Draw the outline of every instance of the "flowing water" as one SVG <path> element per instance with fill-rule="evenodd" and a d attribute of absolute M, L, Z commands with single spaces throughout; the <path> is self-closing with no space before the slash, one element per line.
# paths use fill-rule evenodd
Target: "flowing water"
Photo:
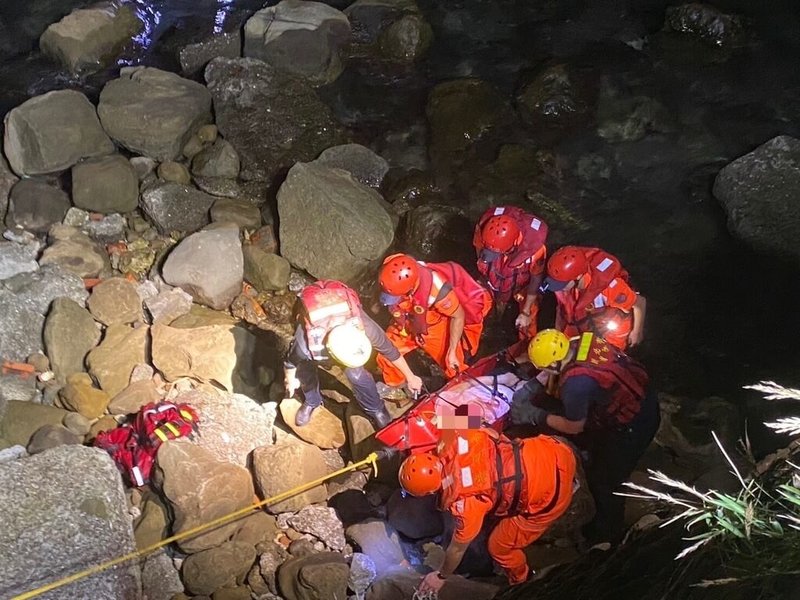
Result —
<path fill-rule="evenodd" d="M 794 2 L 770 2 L 767 9 L 745 1 L 716 1 L 718 8 L 747 14 L 753 39 L 722 58 L 718 52 L 680 37 L 661 33 L 665 0 L 544 0 L 540 1 L 419 0 L 423 13 L 434 28 L 435 40 L 429 55 L 412 69 L 394 68 L 364 59 L 351 60 L 343 76 L 320 92 L 360 141 L 382 152 L 400 138 L 424 145 L 425 101 L 435 83 L 458 77 L 479 77 L 493 84 L 509 101 L 544 65 L 567 63 L 594 90 L 608 82 L 628 95 L 652 97 L 665 107 L 666 121 L 636 141 L 611 143 L 598 136 L 592 120 L 579 127 L 550 130 L 520 129 L 508 132 L 508 141 L 548 153 L 557 165 L 558 185 L 549 193 L 587 225 L 554 233 L 555 242 L 598 245 L 619 256 L 648 300 L 647 340 L 639 352 L 663 390 L 696 398 L 715 393 L 750 407 L 757 422 L 762 402 L 739 387 L 766 377 L 796 387 L 800 382 L 796 344 L 800 315 L 794 306 L 800 290 L 798 266 L 755 254 L 728 234 L 723 211 L 711 195 L 712 180 L 722 166 L 778 134 L 800 136 L 800 20 Z M 138 63 L 176 69 L 175 51 L 183 44 L 237 26 L 263 3 L 250 0 L 135 0 L 147 27 L 114 68 L 83 80 L 70 78 L 34 51 L 7 58 L 0 66 L 0 113 L 30 96 L 66 86 L 81 89 L 93 97 L 119 66 Z M 28 43 L 57 15 L 36 13 L 31 6 L 4 7 L 6 29 L 31 31 Z M 480 172 L 444 190 L 449 203 L 463 206 L 462 195 L 481 182 Z M 470 257 L 470 234 L 465 231 L 458 259 Z M 493 162 L 501 140 L 487 148 L 486 164 Z M 519 190 L 519 202 L 524 205 L 524 190 Z M 754 425 L 750 435 L 764 432 Z M 330 2 L 341 9 L 348 2 Z"/>

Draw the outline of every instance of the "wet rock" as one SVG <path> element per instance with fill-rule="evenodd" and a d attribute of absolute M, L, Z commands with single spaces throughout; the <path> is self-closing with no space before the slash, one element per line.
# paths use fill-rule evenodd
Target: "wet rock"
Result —
<path fill-rule="evenodd" d="M 149 67 L 131 67 L 121 69 L 119 78 L 109 82 L 102 90 L 97 111 L 104 128 L 113 139 L 133 152 L 161 161 L 177 158 L 187 140 L 201 126 L 211 121 L 211 99 L 208 90 L 200 84 L 180 77 L 176 74 Z M 141 123 L 148 123 L 146 128 Z"/>
<path fill-rule="evenodd" d="M 325 149 L 312 164 L 318 164 L 324 167 L 342 169 L 349 172 L 355 180 L 366 186 L 379 189 L 384 178 L 389 169 L 388 162 L 368 148 L 359 144 L 345 144 Z"/>
<path fill-rule="evenodd" d="M 125 325 L 112 325 L 106 331 L 105 336 L 100 345 L 91 351 L 87 357 L 87 363 L 91 374 L 98 382 L 100 386 L 110 397 L 114 397 L 128 386 L 133 369 L 139 364 L 146 362 L 147 342 L 149 327 L 131 328 Z"/>
<path fill-rule="evenodd" d="M 374 519 L 348 526 L 346 530 L 346 537 L 360 548 L 363 553 L 368 555 L 373 561 L 378 574 L 383 575 L 389 572 L 405 569 L 407 565 L 400 543 L 397 532 L 385 521 Z"/>
<path fill-rule="evenodd" d="M 205 382 L 214 383 L 229 391 L 247 393 L 257 382 L 258 355 L 255 335 L 243 328 L 231 325 L 212 325 L 189 328 L 181 328 L 158 323 L 152 326 L 152 350 L 153 364 L 169 382 L 182 377 L 191 377 Z"/>
<path fill-rule="evenodd" d="M 426 109 L 431 135 L 429 152 L 433 163 L 438 168 L 452 168 L 464 160 L 466 151 L 476 142 L 487 136 L 491 132 L 513 121 L 513 114 L 510 107 L 503 97 L 489 84 L 479 79 L 459 79 L 438 84 L 429 95 Z"/>
<path fill-rule="evenodd" d="M 405 14 L 417 14 L 419 10 L 414 0 L 357 0 L 343 10 L 351 23 L 353 40 L 358 43 L 365 44 L 371 44 L 377 41 L 379 35 L 385 28 Z"/>
<path fill-rule="evenodd" d="M 84 436 L 90 431 L 91 425 L 91 421 L 79 413 L 70 412 L 63 418 L 63 425 L 71 432 L 79 436 L 82 442 Z"/>
<path fill-rule="evenodd" d="M 260 228 L 250 236 L 250 243 L 254 246 L 267 253 L 278 254 L 278 246 L 274 228 L 274 227 L 271 223 Z"/>
<path fill-rule="evenodd" d="M 173 600 L 175 595 L 184 592 L 184 587 L 178 571 L 169 555 L 162 549 L 146 557 L 141 564 L 142 591 L 143 595 L 147 600 Z"/>
<path fill-rule="evenodd" d="M 27 448 L 28 455 L 35 455 L 49 449 L 64 445 L 75 445 L 83 443 L 83 437 L 78 435 L 61 425 L 44 425 L 33 434 Z"/>
<path fill-rule="evenodd" d="M 143 25 L 130 6 L 111 2 L 106 2 L 88 8 L 75 10 L 56 23 L 49 26 L 39 39 L 39 46 L 43 53 L 57 60 L 73 74 L 78 75 L 97 71 L 109 65 L 130 39 L 140 31 Z"/>
<path fill-rule="evenodd" d="M 216 591 L 212 596 L 212 600 L 251 600 L 251 594 L 250 589 L 246 586 L 239 586 L 237 587 L 223 587 Z"/>
<path fill-rule="evenodd" d="M 420 497 L 409 496 L 403 497 L 399 489 L 390 497 L 387 508 L 389 522 L 393 528 L 406 537 L 413 539 L 431 538 L 442 534 L 443 528 L 442 517 L 437 505 L 437 499 L 435 495 Z"/>
<path fill-rule="evenodd" d="M 31 437 L 37 430 L 46 425 L 60 425 L 68 412 L 63 409 L 30 402 L 10 400 L 0 404 L 0 447 L 4 448 L 16 445 L 27 446 Z"/>
<path fill-rule="evenodd" d="M 321 600 L 331 598 L 345 598 L 347 594 L 347 584 L 349 573 L 349 569 L 343 556 L 337 553 L 325 552 L 299 558 L 291 558 L 282 564 L 278 570 L 278 581 L 281 594 L 288 600 Z"/>
<path fill-rule="evenodd" d="M 258 229 L 261 225 L 262 220 L 259 208 L 246 200 L 224 198 L 217 199 L 210 210 L 210 213 L 212 222 L 231 222 L 237 224 L 240 229 Z"/>
<path fill-rule="evenodd" d="M 789 136 L 778 136 L 724 167 L 716 177 L 713 188 L 713 194 L 722 205 L 728 217 L 728 227 L 734 235 L 761 252 L 782 255 L 796 261 L 800 260 L 800 251 L 797 247 L 796 236 L 800 228 L 800 213 L 795 209 L 794 192 L 800 184 L 800 140 Z"/>
<path fill-rule="evenodd" d="M 89 351 L 97 345 L 100 340 L 100 331 L 90 313 L 78 303 L 68 298 L 56 298 L 53 303 L 44 325 L 44 344 L 50 363 L 51 368 L 58 378 L 64 379 L 73 373 L 78 373 L 84 370 L 84 362 Z"/>
<path fill-rule="evenodd" d="M 350 24 L 345 14 L 326 4 L 299 0 L 283 0 L 276 5 L 265 8 L 256 13 L 245 23 L 243 56 L 262 60 L 275 67 L 319 84 L 331 83 L 341 74 L 343 67 L 340 51 L 349 38 Z"/>
<path fill-rule="evenodd" d="M 157 176 L 163 181 L 170 183 L 176 183 L 188 187 L 191 182 L 191 176 L 186 166 L 181 163 L 173 161 L 164 161 L 158 165 L 157 172 Z"/>
<path fill-rule="evenodd" d="M 280 410 L 283 420 L 298 437 L 320 448 L 338 448 L 345 444 L 345 434 L 341 420 L 323 406 L 321 406 L 314 411 L 308 424 L 301 427 L 295 426 L 295 416 L 302 403 L 295 398 L 284 398 L 280 404 Z"/>
<path fill-rule="evenodd" d="M 383 31 L 379 38 L 379 47 L 383 56 L 392 60 L 406 62 L 413 62 L 422 58 L 428 52 L 433 40 L 433 31 L 430 25 L 418 14 L 409 14 L 400 18 Z"/>
<path fill-rule="evenodd" d="M 5 158 L 0 154 L 0 222 L 4 222 L 8 206 L 8 201 L 10 190 L 17 182 L 19 179 L 13 173 Z"/>
<path fill-rule="evenodd" d="M 316 277 L 347 280 L 356 276 L 384 253 L 394 238 L 394 229 L 392 220 L 382 203 L 382 199 L 377 192 L 358 183 L 347 173 L 313 164 L 298 163 L 291 169 L 278 193 L 278 207 L 280 218 L 281 253 L 289 262 Z"/>
<path fill-rule="evenodd" d="M 142 320 L 142 302 L 137 292 L 136 286 L 128 280 L 121 278 L 112 278 L 103 281 L 94 287 L 87 303 L 89 310 L 96 320 L 106 325 L 128 324 Z"/>
<path fill-rule="evenodd" d="M 366 593 L 366 600 L 404 600 L 413 596 L 422 579 L 421 575 L 416 574 L 396 573 L 377 579 Z M 489 600 L 495 597 L 499 590 L 498 586 L 468 579 L 458 575 L 448 577 L 447 583 L 438 593 L 439 600 L 462 600 L 466 598 L 477 600 Z"/>
<path fill-rule="evenodd" d="M 198 75 L 213 58 L 220 57 L 235 59 L 242 55 L 242 35 L 239 29 L 235 31 L 223 33 L 209 37 L 199 42 L 187 45 L 180 49 L 178 57 L 183 74 L 190 76 Z"/>
<path fill-rule="evenodd" d="M 199 140 L 202 144 L 211 144 L 215 142 L 217 138 L 219 133 L 219 129 L 216 125 L 212 123 L 203 126 L 199 128 L 197 132 L 197 136 Z"/>
<path fill-rule="evenodd" d="M 736 15 L 725 14 L 710 4 L 689 3 L 678 6 L 667 7 L 665 15 L 665 29 L 692 36 L 706 43 L 718 46 L 726 46 L 742 38 L 744 31 L 742 19 Z"/>
<path fill-rule="evenodd" d="M 23 244 L 9 241 L 7 242 L 0 242 L 0 280 L 6 279 L 20 273 L 24 273 L 37 270 L 39 266 L 36 260 L 39 249 L 39 243 L 31 243 Z"/>
<path fill-rule="evenodd" d="M 450 251 L 463 245 L 463 231 L 469 230 L 469 221 L 462 211 L 455 207 L 434 204 L 419 206 L 407 212 L 402 223 L 400 236 L 407 252 L 420 260 L 436 259 L 454 255 Z"/>
<path fill-rule="evenodd" d="M 61 222 L 71 205 L 68 195 L 59 188 L 44 180 L 30 179 L 22 179 L 14 185 L 10 192 L 8 210 L 5 221 L 9 228 L 19 227 L 34 233 L 46 233 L 52 224 Z"/>
<path fill-rule="evenodd" d="M 168 284 L 180 287 L 193 296 L 196 302 L 220 311 L 227 308 L 241 290 L 243 278 L 243 257 L 238 228 L 221 228 L 219 229 L 202 231 L 192 234 L 180 242 L 168 256 L 162 268 L 162 276 Z"/>
<path fill-rule="evenodd" d="M 73 227 L 58 225 L 51 229 L 51 235 L 55 241 L 43 251 L 39 262 L 41 266 L 50 265 L 59 267 L 81 278 L 93 278 L 101 274 L 109 265 L 108 258 L 105 252 L 90 238 Z M 55 230 L 55 236 L 52 235 Z"/>
<path fill-rule="evenodd" d="M 556 125 L 566 126 L 582 119 L 587 116 L 589 105 L 585 93 L 575 81 L 575 75 L 566 64 L 557 64 L 547 68 L 540 73 L 528 84 L 524 87 L 517 99 L 522 114 L 528 123 L 535 125 L 551 126 Z"/>
<path fill-rule="evenodd" d="M 298 532 L 310 534 L 319 539 L 332 551 L 342 551 L 346 543 L 344 535 L 344 530 L 335 510 L 326 506 L 307 506 L 288 519 L 288 523 Z"/>
<path fill-rule="evenodd" d="M 274 542 L 268 542 L 263 552 L 259 557 L 258 569 L 261 580 L 268 590 L 274 594 L 278 592 L 276 574 L 280 565 L 286 561 L 289 557 L 288 552 L 280 545 Z"/>
<path fill-rule="evenodd" d="M 96 213 L 93 218 L 88 212 L 78 208 L 73 207 L 68 210 L 63 222 L 64 225 L 75 227 L 94 240 L 103 243 L 112 243 L 120 241 L 125 238 L 126 219 L 122 215 L 115 213 L 104 215 L 100 219 Z"/>
<path fill-rule="evenodd" d="M 148 157 L 139 156 L 135 156 L 128 159 L 140 182 L 148 178 L 155 170 L 157 165 L 156 161 Z"/>
<path fill-rule="evenodd" d="M 137 548 L 142 549 L 146 548 L 160 541 L 169 535 L 169 529 L 170 521 L 168 510 L 160 496 L 152 492 L 148 492 L 143 498 L 141 505 L 141 513 L 139 518 L 134 525 L 134 531 Z"/>
<path fill-rule="evenodd" d="M 630 142 L 642 139 L 650 132 L 668 132 L 672 130 L 671 120 L 666 108 L 656 99 L 645 96 L 626 95 L 621 91 L 617 89 L 606 79 L 601 86 L 596 118 L 598 123 L 597 130 L 598 135 L 612 143 L 619 142 Z"/>
<path fill-rule="evenodd" d="M 258 511 L 238 521 L 240 526 L 232 540 L 254 546 L 260 553 L 265 545 L 272 543 L 278 530 L 275 517 L 262 511 Z"/>
<path fill-rule="evenodd" d="M 186 440 L 177 440 L 165 443 L 159 448 L 155 475 L 155 482 L 169 502 L 174 516 L 172 529 L 175 534 L 189 529 L 250 505 L 254 494 L 251 475 L 245 468 L 217 460 L 212 453 Z M 188 554 L 217 546 L 230 538 L 239 527 L 239 523 L 232 522 L 178 542 L 179 547 Z M 242 544 L 249 551 L 254 553 L 253 547 Z"/>
<path fill-rule="evenodd" d="M 377 573 L 374 562 L 368 555 L 356 552 L 352 556 L 348 581 L 348 588 L 355 593 L 357 598 L 362 598 L 369 587 L 376 577 Z"/>
<path fill-rule="evenodd" d="M 151 403 L 156 403 L 160 401 L 162 397 L 155 384 L 152 380 L 134 381 L 113 397 L 108 405 L 108 411 L 114 415 L 125 415 L 137 413 L 142 406 Z"/>
<path fill-rule="evenodd" d="M 249 466 L 249 456 L 255 448 L 272 445 L 273 435 L 273 426 L 276 414 L 274 403 L 260 404 L 244 395 L 223 393 L 211 388 L 193 390 L 179 395 L 174 401 L 192 405 L 199 412 L 202 434 L 194 443 L 211 453 L 217 460 L 229 462 L 244 467 Z"/>
<path fill-rule="evenodd" d="M 215 143 L 202 150 L 193 157 L 192 162 L 192 174 L 200 177 L 223 178 L 234 179 L 239 175 L 240 163 L 239 157 L 234 148 L 230 143 L 222 139 L 218 139 Z"/>
<path fill-rule="evenodd" d="M 27 459 L 0 464 L 0 547 L 4 548 L 3 572 L 4 594 L 12 596 L 30 591 L 32 581 L 49 581 L 59 578 L 65 572 L 74 573 L 89 565 L 100 564 L 111 556 L 121 555 L 135 550 L 132 531 L 122 484 L 117 468 L 105 451 L 73 445 L 56 448 Z M 110 600 L 121 598 L 140 599 L 138 567 L 134 564 L 112 569 L 61 588 L 52 597 Z"/>
<path fill-rule="evenodd" d="M 152 319 L 152 323 L 161 323 L 168 325 L 177 318 L 189 313 L 192 307 L 192 296 L 179 288 L 173 288 L 173 289 L 161 292 L 155 297 L 146 299 L 144 303 Z"/>
<path fill-rule="evenodd" d="M 269 291 L 286 289 L 291 271 L 291 265 L 286 259 L 276 254 L 267 253 L 252 245 L 243 246 L 244 267 L 244 279 L 259 291 Z"/>
<path fill-rule="evenodd" d="M 100 125 L 95 108 L 82 93 L 71 90 L 59 90 L 32 98 L 10 111 L 5 118 L 4 154 L 15 173 L 21 176 L 30 176 L 61 171 L 69 168 L 83 158 L 100 156 L 114 152 L 113 144 Z"/>
<path fill-rule="evenodd" d="M 256 481 L 263 497 L 267 498 L 325 476 L 327 471 L 321 451 L 317 447 L 301 442 L 292 442 L 258 448 L 253 453 L 253 468 Z M 274 514 L 297 511 L 311 504 L 324 502 L 326 498 L 325 486 L 323 484 L 277 503 L 267 506 L 267 510 Z"/>
<path fill-rule="evenodd" d="M 59 395 L 64 407 L 79 413 L 88 419 L 94 419 L 100 417 L 105 411 L 110 400 L 109 395 L 105 392 L 92 386 L 92 381 L 87 373 L 74 373 L 67 378 L 67 384 L 60 390 Z"/>
<path fill-rule="evenodd" d="M 171 323 L 171 326 L 182 329 L 192 329 L 205 326 L 220 325 L 228 327 L 233 326 L 237 324 L 236 319 L 232 318 L 229 314 L 214 310 L 197 304 L 193 304 L 189 313 L 180 317 Z"/>
<path fill-rule="evenodd" d="M 208 211 L 215 201 L 214 197 L 196 189 L 176 183 L 167 183 L 147 190 L 142 194 L 141 205 L 144 212 L 162 234 L 167 234 L 172 231 L 194 232 L 209 223 Z"/>
<path fill-rule="evenodd" d="M 198 177 L 194 177 L 194 183 L 200 190 L 217 197 L 238 199 L 246 194 L 239 182 L 231 179 Z M 255 204 L 247 200 L 243 200 L 251 204 Z"/>
<path fill-rule="evenodd" d="M 215 58 L 207 67 L 205 77 L 213 98 L 216 122 L 222 135 L 234 146 L 241 159 L 241 177 L 246 180 L 271 182 L 276 174 L 299 161 L 313 160 L 324 149 L 340 142 L 341 131 L 330 110 L 319 98 L 308 83 L 290 76 L 259 60 Z"/>
<path fill-rule="evenodd" d="M 249 570 L 256 558 L 255 549 L 249 545 L 235 542 L 228 542 L 218 547 L 198 552 L 189 556 L 182 565 L 183 580 L 187 590 L 194 594 L 211 594 L 225 585 L 235 584 L 236 580 L 244 576 Z"/>

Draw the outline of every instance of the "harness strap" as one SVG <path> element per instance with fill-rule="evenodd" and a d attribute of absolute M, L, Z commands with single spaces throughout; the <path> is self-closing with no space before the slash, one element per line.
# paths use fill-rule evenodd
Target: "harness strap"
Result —
<path fill-rule="evenodd" d="M 522 444 L 517 440 L 509 442 L 499 441 L 495 441 L 496 449 L 496 466 L 498 474 L 498 480 L 496 486 L 498 499 L 497 500 L 498 505 L 502 499 L 503 493 L 503 486 L 510 482 L 514 482 L 514 491 L 513 498 L 508 510 L 509 514 L 518 512 L 518 506 L 521 494 L 523 471 L 522 472 L 521 450 Z M 513 450 L 514 462 L 514 473 L 506 477 L 500 477 L 503 472 L 503 468 L 502 457 L 499 448 L 502 443 L 510 444 Z"/>
<path fill-rule="evenodd" d="M 544 514 L 549 512 L 553 510 L 558 502 L 560 496 L 561 476 L 560 470 L 556 466 L 555 475 L 555 491 L 553 496 L 549 503 L 543 508 L 535 513 L 533 514 Z"/>

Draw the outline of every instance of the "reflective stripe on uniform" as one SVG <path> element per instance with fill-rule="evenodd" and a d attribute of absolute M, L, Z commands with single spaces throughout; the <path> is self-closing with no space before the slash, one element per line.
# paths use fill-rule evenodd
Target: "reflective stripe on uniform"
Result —
<path fill-rule="evenodd" d="M 601 272 L 605 272 L 614 262 L 613 260 L 609 258 L 605 258 L 597 265 L 596 269 Z"/>
<path fill-rule="evenodd" d="M 593 338 L 593 333 L 582 333 L 579 348 L 577 353 L 576 360 L 583 361 L 587 358 Z"/>
<path fill-rule="evenodd" d="M 141 486 L 144 485 L 144 480 L 139 467 L 135 466 L 131 470 L 134 479 L 137 486 Z"/>
<path fill-rule="evenodd" d="M 181 416 L 181 417 L 188 421 L 193 421 L 194 419 L 193 415 L 188 411 L 183 409 L 178 412 Z"/>
<path fill-rule="evenodd" d="M 171 433 L 177 437 L 180 436 L 180 432 L 178 428 L 172 423 L 170 422 L 166 422 L 168 423 L 164 423 L 164 427 L 166 427 Z"/>
<path fill-rule="evenodd" d="M 469 445 L 468 440 L 458 436 L 457 445 L 457 450 L 459 455 L 467 454 L 469 451 Z"/>
<path fill-rule="evenodd" d="M 162 442 L 167 442 L 168 438 L 164 432 L 159 428 L 154 430 L 153 434 L 157 436 Z"/>
<path fill-rule="evenodd" d="M 321 307 L 309 312 L 309 320 L 315 323 L 334 315 L 343 314 L 350 314 L 350 308 L 347 302 L 339 302 L 331 305 Z"/>
<path fill-rule="evenodd" d="M 461 477 L 462 487 L 469 487 L 473 485 L 473 479 L 472 475 L 471 468 L 467 466 L 462 468 L 460 473 Z"/>

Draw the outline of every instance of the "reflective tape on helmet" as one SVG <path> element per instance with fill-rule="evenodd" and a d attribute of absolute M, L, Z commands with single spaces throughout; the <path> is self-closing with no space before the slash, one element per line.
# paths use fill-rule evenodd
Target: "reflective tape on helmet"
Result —
<path fill-rule="evenodd" d="M 504 214 L 505 210 L 505 207 L 496 207 L 493 212 L 494 216 L 496 216 Z"/>
<path fill-rule="evenodd" d="M 537 231 L 539 230 L 541 225 L 541 221 L 537 218 L 533 218 L 531 222 L 530 227 L 535 230 Z"/>
<path fill-rule="evenodd" d="M 609 258 L 605 258 L 597 265 L 596 269 L 601 272 L 605 272 L 614 262 L 613 260 Z"/>
<path fill-rule="evenodd" d="M 347 302 L 340 302 L 317 308 L 309 312 L 309 319 L 313 322 L 317 322 L 329 317 L 336 315 L 345 315 L 350 313 L 350 307 Z"/>

